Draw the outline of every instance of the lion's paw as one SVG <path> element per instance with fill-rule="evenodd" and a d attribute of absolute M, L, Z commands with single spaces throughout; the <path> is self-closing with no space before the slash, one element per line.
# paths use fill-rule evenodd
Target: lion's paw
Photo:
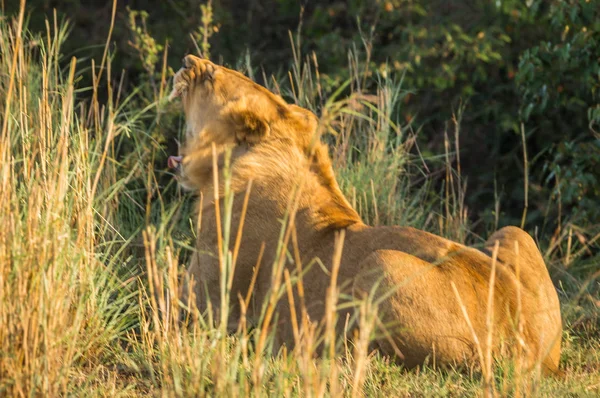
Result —
<path fill-rule="evenodd" d="M 196 82 L 213 81 L 215 72 L 217 68 L 215 64 L 210 61 L 206 59 L 202 59 L 193 55 L 186 55 L 183 60 L 183 66 L 188 73 L 191 79 L 195 80 Z"/>
<path fill-rule="evenodd" d="M 218 66 L 208 60 L 199 58 L 193 55 L 187 55 L 182 60 L 183 64 L 182 68 L 177 72 L 174 78 L 173 89 L 169 97 L 170 100 L 182 96 L 187 91 L 189 87 L 193 86 L 192 83 L 197 84 L 207 82 L 212 83 L 214 80 L 214 76 Z"/>

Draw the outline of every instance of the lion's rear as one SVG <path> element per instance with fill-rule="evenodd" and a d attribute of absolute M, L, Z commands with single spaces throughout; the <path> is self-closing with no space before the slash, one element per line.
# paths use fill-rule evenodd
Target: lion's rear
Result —
<path fill-rule="evenodd" d="M 560 359 L 562 328 L 559 299 L 540 251 L 532 237 L 522 229 L 512 226 L 503 228 L 492 234 L 486 243 L 484 251 L 492 255 L 497 240 L 499 245 L 498 254 L 498 260 L 513 269 L 516 275 L 518 270 L 521 285 L 527 294 L 523 294 L 524 299 L 523 304 L 523 313 L 527 315 L 525 321 L 531 335 L 530 342 L 538 345 L 535 356 L 537 361 L 541 361 L 542 368 L 546 373 L 559 374 L 558 364 Z"/>

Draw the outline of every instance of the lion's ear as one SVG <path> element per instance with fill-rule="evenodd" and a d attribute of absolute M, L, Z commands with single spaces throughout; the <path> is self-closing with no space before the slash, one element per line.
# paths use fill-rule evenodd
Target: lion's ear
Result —
<path fill-rule="evenodd" d="M 235 137 L 238 142 L 245 142 L 251 144 L 257 144 L 270 134 L 270 127 L 266 120 L 253 112 L 247 111 L 243 111 L 232 115 L 235 132 Z"/>

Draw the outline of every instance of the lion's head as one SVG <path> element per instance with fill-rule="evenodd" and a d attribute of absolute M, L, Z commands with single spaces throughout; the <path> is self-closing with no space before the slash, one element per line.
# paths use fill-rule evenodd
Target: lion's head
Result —
<path fill-rule="evenodd" d="M 244 148 L 269 140 L 285 139 L 290 140 L 309 151 L 317 130 L 317 117 L 307 109 L 286 103 L 282 98 L 254 82 L 239 72 L 217 65 L 208 60 L 199 58 L 188 54 L 183 60 L 183 67 L 175 74 L 171 99 L 181 97 L 186 118 L 186 138 L 182 153 L 183 157 L 171 157 L 169 162 L 171 167 L 182 161 L 187 170 L 201 158 L 206 159 L 214 143 L 219 152 L 227 148 L 237 147 L 237 152 L 243 152 Z M 181 183 L 189 188 L 196 186 L 196 182 L 183 178 Z"/>
<path fill-rule="evenodd" d="M 360 219 L 343 196 L 335 179 L 327 147 L 320 140 L 317 117 L 310 111 L 296 105 L 287 103 L 281 98 L 240 73 L 188 54 L 183 61 L 184 65 L 175 76 L 171 98 L 181 97 L 186 118 L 186 138 L 181 153 L 183 157 L 171 158 L 173 163 L 182 163 L 180 182 L 185 188 L 206 190 L 213 184 L 213 161 L 221 170 L 226 150 L 232 150 L 233 164 L 240 186 L 245 186 L 246 181 L 262 176 L 288 181 L 292 185 L 298 182 L 293 180 L 303 176 L 312 181 L 313 189 L 324 189 L 328 192 L 327 204 L 320 209 L 328 226 L 341 226 L 353 223 Z M 287 189 L 281 189 L 280 195 L 288 195 Z M 216 160 L 213 155 L 213 146 L 216 150 Z"/>

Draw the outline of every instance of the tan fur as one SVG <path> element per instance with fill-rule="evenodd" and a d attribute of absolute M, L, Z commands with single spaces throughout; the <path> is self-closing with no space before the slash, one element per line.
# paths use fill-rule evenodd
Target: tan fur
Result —
<path fill-rule="evenodd" d="M 342 194 L 336 181 L 326 147 L 316 136 L 317 120 L 313 113 L 285 101 L 239 73 L 192 56 L 186 56 L 183 68 L 176 74 L 173 96 L 181 96 L 187 121 L 187 140 L 183 152 L 183 184 L 203 195 L 202 230 L 197 243 L 198 253 L 193 257 L 188 273 L 197 282 L 194 289 L 199 309 L 206 310 L 206 296 L 215 308 L 219 307 L 219 267 L 217 253 L 216 217 L 212 196 L 213 187 L 212 146 L 214 142 L 221 167 L 226 149 L 232 149 L 232 187 L 237 194 L 233 206 L 233 237 L 241 217 L 244 192 L 249 180 L 253 182 L 233 284 L 231 321 L 235 325 L 239 316 L 238 293 L 246 294 L 262 242 L 266 246 L 253 297 L 256 304 L 248 309 L 248 318 L 255 321 L 272 284 L 271 276 L 281 229 L 281 220 L 290 206 L 290 195 L 300 187 L 295 225 L 300 256 L 304 266 L 318 257 L 328 271 L 318 266 L 308 269 L 303 277 L 308 316 L 315 322 L 322 320 L 336 231 L 345 227 L 346 233 L 338 281 L 343 293 L 360 299 L 373 291 L 377 297 L 391 293 L 380 307 L 380 317 L 394 343 L 385 338 L 375 341 L 384 354 L 396 354 L 395 345 L 400 351 L 399 361 L 410 367 L 420 365 L 429 358 L 439 365 L 467 364 L 475 358 L 476 349 L 472 335 L 451 286 L 454 281 L 484 351 L 486 339 L 486 309 L 494 243 L 498 240 L 499 246 L 494 301 L 493 351 L 502 355 L 502 347 L 514 347 L 519 291 L 523 327 L 521 335 L 527 367 L 541 362 L 545 370 L 558 371 L 562 327 L 558 298 L 541 255 L 532 238 L 518 227 L 506 227 L 493 234 L 481 250 L 464 246 L 435 235 L 408 227 L 371 227 L 364 224 Z M 294 344 L 287 300 L 282 299 L 278 307 L 277 336 L 288 347 Z M 339 315 L 342 320 L 353 310 L 342 310 Z M 516 265 L 520 267 L 520 283 L 516 277 Z M 288 264 L 290 272 L 294 275 L 296 265 Z M 514 255 L 517 243 L 520 256 Z M 343 320 L 338 329 L 343 333 Z"/>

